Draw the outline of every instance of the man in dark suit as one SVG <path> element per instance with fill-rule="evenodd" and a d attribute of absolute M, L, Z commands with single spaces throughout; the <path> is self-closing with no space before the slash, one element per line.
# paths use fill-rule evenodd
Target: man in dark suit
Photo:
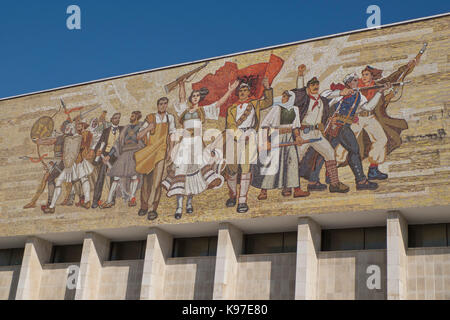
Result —
<path fill-rule="evenodd" d="M 119 137 L 122 130 L 123 130 L 123 126 L 119 126 L 121 114 L 116 112 L 111 118 L 111 126 L 103 130 L 102 134 L 95 148 L 96 159 L 95 159 L 94 163 L 99 166 L 99 171 L 97 180 L 95 185 L 94 192 L 92 208 L 97 208 L 102 194 L 105 179 L 108 167 L 108 165 L 102 161 L 102 156 L 106 157 L 110 153 L 111 149 L 116 141 Z M 117 159 L 113 156 L 109 160 L 109 164 L 112 165 Z"/>
<path fill-rule="evenodd" d="M 330 175 L 331 182 L 329 188 L 329 192 L 345 193 L 349 191 L 349 187 L 339 181 L 337 166 L 334 149 L 328 140 L 324 137 L 324 127 L 328 119 L 332 113 L 328 98 L 319 94 L 319 81 L 315 76 L 304 86 L 303 73 L 305 70 L 305 65 L 299 66 L 299 72 L 297 82 L 297 88 L 291 90 L 295 95 L 295 100 L 294 105 L 299 108 L 300 127 L 298 136 L 296 138 L 299 144 L 298 151 L 299 163 L 311 147 L 314 151 L 324 158 L 326 168 Z M 318 141 L 310 143 L 301 143 L 304 141 L 318 139 Z M 341 94 L 338 90 L 335 94 L 339 95 Z M 302 175 L 302 167 L 299 174 Z"/>

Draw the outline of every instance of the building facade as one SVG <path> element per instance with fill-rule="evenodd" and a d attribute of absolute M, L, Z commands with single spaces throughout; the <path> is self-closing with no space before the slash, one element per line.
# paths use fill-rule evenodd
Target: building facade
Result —
<path fill-rule="evenodd" d="M 372 29 L 352 32 L 72 86 L 0 100 L 4 114 L 0 128 L 1 169 L 0 196 L 0 299 L 206 299 L 450 299 L 450 141 L 447 135 L 450 118 L 449 89 L 450 16 L 446 14 Z M 251 145 L 252 137 L 240 139 L 253 131 L 256 142 L 270 140 L 270 144 Z M 248 162 L 238 162 L 242 148 L 248 152 Z M 237 154 L 230 158 L 230 145 Z"/>

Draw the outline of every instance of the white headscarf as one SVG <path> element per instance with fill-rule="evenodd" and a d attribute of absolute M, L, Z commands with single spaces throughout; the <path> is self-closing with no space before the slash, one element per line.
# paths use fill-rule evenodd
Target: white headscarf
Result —
<path fill-rule="evenodd" d="M 274 106 L 278 105 L 279 106 L 284 108 L 288 110 L 292 109 L 294 107 L 295 99 L 295 93 L 291 91 L 288 91 L 289 95 L 290 95 L 289 100 L 285 103 L 282 102 L 282 96 L 276 97 L 274 98 L 273 105 Z"/>
<path fill-rule="evenodd" d="M 355 73 L 349 73 L 351 74 L 347 74 L 344 78 L 343 80 L 344 84 L 346 84 L 350 81 L 351 81 L 356 78 L 357 79 L 358 79 L 358 75 Z"/>

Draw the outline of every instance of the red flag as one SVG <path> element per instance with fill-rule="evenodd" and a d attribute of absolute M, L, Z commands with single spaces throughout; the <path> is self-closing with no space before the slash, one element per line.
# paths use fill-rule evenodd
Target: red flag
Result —
<path fill-rule="evenodd" d="M 207 105 L 217 101 L 228 91 L 228 85 L 232 83 L 238 78 L 242 79 L 246 77 L 253 77 L 257 79 L 256 84 L 252 89 L 253 98 L 260 99 L 263 95 L 264 88 L 262 84 L 264 77 L 268 78 L 270 84 L 272 84 L 273 80 L 279 72 L 284 64 L 284 60 L 279 57 L 272 54 L 268 63 L 258 63 L 239 70 L 236 63 L 226 62 L 225 65 L 217 70 L 214 75 L 210 74 L 206 75 L 203 79 L 196 83 L 192 84 L 192 90 L 198 90 L 205 87 L 209 90 L 209 93 L 201 103 L 201 105 Z M 225 117 L 229 107 L 239 99 L 234 93 L 228 99 L 221 107 L 220 116 Z"/>

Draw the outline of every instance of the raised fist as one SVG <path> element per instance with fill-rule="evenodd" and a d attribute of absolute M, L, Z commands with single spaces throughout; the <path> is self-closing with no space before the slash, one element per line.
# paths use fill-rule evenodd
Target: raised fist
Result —
<path fill-rule="evenodd" d="M 298 76 L 303 76 L 305 71 L 306 71 L 306 66 L 304 64 L 300 64 L 302 65 L 298 66 Z"/>

